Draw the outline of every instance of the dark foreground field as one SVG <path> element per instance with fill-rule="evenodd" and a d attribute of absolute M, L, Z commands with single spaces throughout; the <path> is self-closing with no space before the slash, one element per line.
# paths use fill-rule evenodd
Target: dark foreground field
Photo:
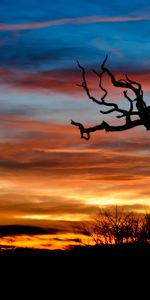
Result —
<path fill-rule="evenodd" d="M 11 250 L 6 250 L 0 251 L 0 263 L 1 267 L 4 265 L 11 266 L 15 265 L 16 267 L 21 268 L 21 267 L 26 268 L 30 265 L 30 269 L 33 267 L 49 268 L 54 269 L 60 267 L 58 266 L 64 267 L 69 269 L 74 268 L 83 268 L 87 266 L 93 268 L 97 267 L 100 271 L 101 268 L 105 269 L 107 267 L 126 267 L 129 263 L 131 268 L 133 266 L 131 265 L 146 266 L 148 269 L 150 265 L 150 244 L 143 245 L 139 244 L 127 244 L 123 245 L 106 245 L 86 247 L 76 247 L 69 250 L 44 250 L 24 248 L 18 248 Z"/>
<path fill-rule="evenodd" d="M 129 289 L 135 290 L 136 294 L 141 288 L 144 281 L 144 291 L 142 287 L 142 293 L 149 292 L 150 272 L 150 245 L 130 245 L 87 247 L 78 247 L 71 250 L 66 250 L 50 251 L 44 250 L 22 249 L 6 250 L 0 252 L 0 266 L 2 281 L 9 282 L 8 287 L 12 280 L 16 282 L 16 287 L 21 286 L 24 292 L 29 288 L 33 288 L 36 292 L 44 285 L 44 289 L 49 289 L 50 294 L 55 285 L 55 293 L 65 290 L 72 289 L 71 293 L 75 293 L 79 288 L 79 287 L 86 291 L 92 289 L 97 290 L 102 289 L 105 294 L 116 291 L 118 294 L 118 288 L 121 288 L 123 292 L 129 292 Z M 74 299 L 71 295 L 70 299 Z"/>

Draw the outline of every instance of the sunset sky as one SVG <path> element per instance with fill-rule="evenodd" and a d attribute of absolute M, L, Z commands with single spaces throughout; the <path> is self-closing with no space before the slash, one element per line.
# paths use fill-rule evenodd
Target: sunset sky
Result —
<path fill-rule="evenodd" d="M 107 67 L 119 78 L 123 78 L 125 73 L 142 84 L 145 102 L 150 104 L 150 0 L 119 1 L 87 0 L 61 0 L 57 1 L 47 0 L 0 0 L 0 7 L 0 244 L 11 246 L 38 247 L 54 249 L 77 243 L 78 235 L 74 234 L 79 222 L 87 222 L 93 219 L 99 207 L 116 205 L 139 212 L 144 212 L 150 205 L 150 134 L 143 126 L 124 132 L 108 133 L 101 131 L 92 134 L 90 141 L 80 139 L 80 134 L 76 127 L 70 124 L 71 119 L 89 126 L 100 124 L 104 119 L 110 124 L 116 121 L 114 114 L 106 115 L 100 114 L 100 106 L 91 102 L 82 89 L 77 86 L 82 80 L 80 71 L 76 63 L 77 59 L 86 69 L 88 83 L 92 93 L 100 99 L 102 93 L 99 88 L 97 79 L 93 73 L 93 69 L 100 70 L 100 65 L 108 53 Z M 120 106 L 127 105 L 121 90 L 113 88 L 106 77 L 108 92 L 107 101 L 115 101 Z"/>

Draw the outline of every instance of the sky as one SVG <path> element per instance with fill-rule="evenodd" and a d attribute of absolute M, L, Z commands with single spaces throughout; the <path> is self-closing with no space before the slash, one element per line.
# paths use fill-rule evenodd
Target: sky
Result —
<path fill-rule="evenodd" d="M 100 70 L 101 63 L 108 53 L 107 67 L 119 78 L 123 78 L 125 73 L 142 84 L 145 102 L 149 105 L 150 88 L 150 4 L 148 0 L 121 1 L 71 0 L 54 1 L 50 0 L 0 0 L 0 7 L 0 244 L 4 247 L 19 246 L 55 249 L 78 244 L 80 236 L 76 232 L 77 227 L 92 220 L 100 207 L 120 206 L 126 210 L 133 210 L 139 213 L 144 212 L 150 207 L 150 147 L 149 133 L 143 126 L 124 132 L 108 133 L 101 131 L 93 133 L 89 141 L 81 139 L 78 129 L 70 124 L 71 119 L 82 123 L 86 126 L 99 124 L 105 119 L 110 123 L 116 122 L 114 114 L 106 115 L 100 114 L 100 107 L 88 99 L 84 90 L 76 85 L 82 82 L 81 73 L 77 65 L 77 60 L 85 67 L 88 83 L 91 93 L 100 99 L 101 95 L 97 79 L 92 70 Z M 121 91 L 112 87 L 109 79 L 104 78 L 109 92 L 107 97 L 108 101 L 115 101 L 120 106 L 127 105 Z"/>

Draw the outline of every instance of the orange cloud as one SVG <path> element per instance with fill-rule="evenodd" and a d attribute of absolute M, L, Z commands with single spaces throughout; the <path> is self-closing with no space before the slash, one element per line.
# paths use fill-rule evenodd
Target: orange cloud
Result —
<path fill-rule="evenodd" d="M 44 22 L 39 22 L 20 24 L 0 24 L 0 31 L 7 31 L 26 30 L 45 28 L 48 27 L 61 25 L 68 24 L 86 24 L 95 23 L 99 23 L 122 22 L 130 22 L 141 21 L 150 20 L 150 18 L 141 16 L 137 17 L 103 17 L 90 16 L 88 17 L 68 18 L 61 19 L 57 20 L 52 20 Z"/>
<path fill-rule="evenodd" d="M 80 89 L 76 86 L 80 79 L 80 75 L 78 71 L 67 70 L 61 71 L 63 70 L 45 72 L 41 72 L 37 73 L 27 72 L 1 68 L 0 71 L 0 83 L 4 85 L 7 85 L 13 88 L 24 90 L 34 91 L 39 90 L 46 91 L 50 93 L 58 92 L 59 93 L 72 94 L 70 93 L 78 94 L 80 93 Z"/>
<path fill-rule="evenodd" d="M 69 124 L 54 124 L 50 122 L 38 121 L 12 115 L 10 116 L 1 116 L 1 126 L 8 129 L 11 133 L 19 131 L 25 133 L 9 141 L 0 140 L 0 164 L 1 168 L 0 177 L 0 216 L 1 224 L 13 224 L 38 226 L 57 229 L 60 231 L 64 228 L 65 232 L 71 233 L 72 228 L 82 221 L 90 220 L 94 215 L 100 206 L 120 205 L 129 210 L 144 211 L 149 204 L 150 187 L 149 183 L 150 179 L 149 169 L 150 165 L 149 149 L 150 145 L 149 132 L 138 129 L 123 133 L 110 133 L 98 132 L 94 134 L 89 142 L 80 139 L 78 130 Z M 13 244 L 18 245 L 26 244 L 18 237 L 18 242 L 15 244 L 15 239 Z M 56 246 L 55 241 L 50 240 L 51 247 Z M 44 242 L 45 246 L 49 240 L 48 236 Z M 39 246 L 40 242 L 38 238 L 35 244 Z M 28 245 L 33 245 L 31 240 Z M 59 240 L 59 248 L 62 244 Z M 60 234 L 59 239 L 63 238 Z"/>
<path fill-rule="evenodd" d="M 73 70 L 63 70 L 44 72 L 31 72 L 21 71 L 9 69 L 0 68 L 0 84 L 9 86 L 11 88 L 20 89 L 23 91 L 30 91 L 35 92 L 40 90 L 47 93 L 60 93 L 79 96 L 82 97 L 87 97 L 85 91 L 76 85 L 82 83 L 82 75 L 80 71 L 77 66 L 77 68 Z M 150 92 L 149 80 L 150 74 L 142 72 L 140 73 L 133 73 L 128 73 L 129 78 L 141 83 L 143 88 L 144 92 Z M 106 75 L 103 80 L 103 84 L 108 90 L 108 94 L 109 98 L 116 99 L 123 99 L 123 92 L 122 94 L 123 89 L 113 87 L 109 78 Z M 103 92 L 99 89 L 99 84 L 97 76 L 92 73 L 87 73 L 87 82 L 92 94 L 100 98 Z M 119 72 L 114 72 L 117 79 L 123 78 L 123 74 Z"/>
<path fill-rule="evenodd" d="M 54 191 L 59 184 L 58 192 L 61 188 L 63 194 L 69 194 L 77 184 L 79 192 L 73 196 L 79 198 L 86 190 L 90 190 L 90 194 L 96 194 L 96 187 L 101 181 L 101 187 L 107 185 L 106 194 L 108 194 L 108 186 L 116 185 L 123 185 L 124 190 L 129 183 L 136 185 L 137 180 L 142 187 L 145 179 L 146 186 L 149 178 L 149 159 L 148 150 L 150 145 L 148 132 L 143 137 L 143 131 L 137 131 L 135 130 L 124 133 L 123 139 L 121 133 L 107 134 L 100 132 L 93 135 L 92 140 L 88 143 L 80 139 L 78 131 L 70 125 L 56 124 L 45 122 L 32 121 L 27 119 L 15 117 L 6 119 L 9 124 L 10 131 L 21 129 L 28 133 L 20 139 L 5 143 L 1 141 L 0 156 L 2 175 L 1 180 L 11 178 L 11 182 L 21 184 L 20 189 L 28 188 L 32 187 L 49 190 L 49 184 Z M 99 191 L 97 195 L 102 196 L 102 190 L 98 188 Z M 14 187 L 10 185 L 10 192 Z M 87 187 L 87 182 L 90 182 L 90 186 Z M 9 186 L 6 182 L 7 190 Z M 112 186 L 109 191 L 112 192 Z"/>

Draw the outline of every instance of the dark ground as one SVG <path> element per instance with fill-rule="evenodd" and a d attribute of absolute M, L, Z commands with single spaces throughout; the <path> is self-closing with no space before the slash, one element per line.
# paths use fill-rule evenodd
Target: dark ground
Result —
<path fill-rule="evenodd" d="M 150 270 L 150 244 L 144 245 L 140 245 L 129 244 L 125 245 L 105 245 L 101 246 L 81 247 L 76 247 L 69 250 L 44 250 L 24 248 L 19 248 L 11 250 L 0 251 L 0 263 L 1 267 L 9 267 L 17 269 L 26 269 L 26 268 L 32 272 L 39 268 L 44 270 L 46 269 L 55 271 L 58 270 L 62 273 L 62 268 L 69 271 L 76 270 L 80 271 L 85 271 L 86 268 L 102 270 L 104 271 L 110 269 L 125 269 L 130 268 L 130 272 L 135 270 L 136 267 L 141 268 L 145 268 Z"/>
<path fill-rule="evenodd" d="M 120 295 L 119 289 L 121 289 L 122 296 L 118 299 L 124 299 L 123 294 L 130 291 L 134 292 L 134 297 L 137 292 L 138 291 L 142 290 L 142 300 L 148 298 L 150 283 L 150 245 L 134 245 L 129 245 L 108 246 L 90 247 L 79 247 L 69 250 L 48 251 L 46 250 L 20 249 L 0 251 L 0 264 L 1 276 L 0 287 L 3 285 L 2 282 L 8 283 L 8 287 L 15 280 L 16 286 L 20 286 L 23 291 L 33 290 L 37 293 L 44 286 L 44 291 L 48 289 L 49 296 L 48 299 L 60 299 L 56 295 L 61 292 L 61 296 L 67 291 L 71 289 L 71 293 L 69 299 L 74 299 L 73 295 L 78 291 L 84 291 L 86 293 L 92 289 L 93 293 L 100 291 L 105 293 L 106 296 L 110 293 Z M 98 299 L 107 299 L 108 297 L 100 297 L 100 293 Z M 55 297 L 52 297 L 52 292 L 53 288 L 55 293 Z M 77 298 L 81 299 L 80 292 Z M 143 296 L 145 292 L 148 296 Z"/>
<path fill-rule="evenodd" d="M 25 248 L 18 248 L 10 250 L 4 250 L 0 251 L 0 261 L 1 267 L 4 265 L 9 265 L 19 267 L 21 266 L 26 267 L 30 264 L 30 267 L 34 267 L 38 265 L 41 267 L 47 266 L 48 267 L 65 266 L 69 268 L 73 267 L 75 268 L 80 267 L 84 267 L 85 265 L 94 266 L 96 265 L 100 267 L 111 266 L 120 266 L 121 263 L 124 267 L 128 266 L 125 264 L 129 263 L 141 265 L 145 265 L 150 266 L 150 244 L 142 245 L 144 244 L 126 244 L 122 245 L 107 245 L 79 247 L 75 247 L 69 250 L 45 250 Z"/>

